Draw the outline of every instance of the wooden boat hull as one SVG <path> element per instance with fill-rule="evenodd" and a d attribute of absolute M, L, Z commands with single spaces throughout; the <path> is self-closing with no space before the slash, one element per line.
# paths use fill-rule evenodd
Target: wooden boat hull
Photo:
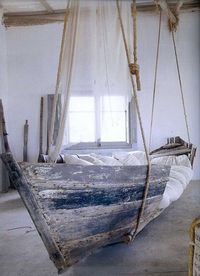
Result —
<path fill-rule="evenodd" d="M 91 253 L 98 248 L 110 244 L 123 241 L 125 235 L 131 231 L 135 227 L 138 215 L 141 206 L 146 180 L 147 166 L 87 166 L 60 164 L 34 164 L 22 163 L 18 164 L 14 159 L 11 153 L 6 153 L 1 156 L 8 170 L 11 179 L 21 196 L 44 243 L 51 259 L 53 261 L 59 272 L 70 266 Z M 144 213 L 138 232 L 150 221 L 155 217 L 158 211 L 158 207 L 168 179 L 170 167 L 164 166 L 152 165 L 149 190 Z"/>

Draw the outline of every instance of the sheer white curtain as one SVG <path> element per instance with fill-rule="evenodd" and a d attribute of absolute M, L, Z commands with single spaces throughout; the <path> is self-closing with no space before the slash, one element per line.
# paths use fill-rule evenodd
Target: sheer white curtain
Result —
<path fill-rule="evenodd" d="M 131 88 L 129 76 L 128 67 L 118 16 L 116 5 L 116 1 L 100 0 L 80 0 L 82 1 L 74 0 L 70 9 L 64 46 L 63 64 L 61 76 L 60 91 L 63 99 L 62 114 L 60 124 L 60 128 L 55 146 L 51 148 L 50 155 L 52 160 L 55 160 L 61 150 L 62 144 L 66 145 L 69 141 L 68 131 L 66 129 L 66 123 L 68 119 L 67 115 L 69 110 L 70 96 L 84 102 L 84 98 L 96 98 L 103 103 L 101 108 L 109 110 L 112 118 L 112 113 L 116 105 L 116 96 L 124 98 L 124 106 L 130 100 L 131 94 Z M 121 1 L 121 8 L 130 54 L 132 51 L 131 43 L 132 39 L 131 30 L 131 1 Z M 97 139 L 101 134 L 96 132 L 94 139 Z M 98 107 L 94 103 L 94 108 Z M 81 101 L 78 105 L 81 105 Z"/>
<path fill-rule="evenodd" d="M 53 138 L 55 118 L 55 114 L 56 110 L 53 110 L 52 119 L 52 124 L 50 132 L 50 137 L 49 137 L 51 145 L 50 146 L 50 150 L 49 155 L 51 160 L 54 161 L 56 160 L 61 150 L 65 127 L 67 118 L 71 88 L 71 85 L 74 68 L 74 58 L 76 54 L 76 43 L 78 22 L 80 9 L 79 4 L 79 0 L 71 1 L 69 16 L 68 14 L 66 28 L 63 33 L 63 41 L 60 59 L 60 72 L 58 72 L 58 77 L 56 90 L 55 95 L 54 106 L 58 105 L 58 94 L 61 95 L 62 106 L 61 109 L 61 119 L 60 117 L 58 136 L 57 136 L 55 145 L 53 145 Z"/>

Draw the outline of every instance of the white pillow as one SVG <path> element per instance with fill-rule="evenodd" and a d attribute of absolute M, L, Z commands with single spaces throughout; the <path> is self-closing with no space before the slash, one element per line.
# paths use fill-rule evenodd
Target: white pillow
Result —
<path fill-rule="evenodd" d="M 87 161 L 81 159 L 76 156 L 67 154 L 64 154 L 64 160 L 66 164 L 82 165 L 93 165 L 93 164 Z"/>
<path fill-rule="evenodd" d="M 170 203 L 177 200 L 181 195 L 182 194 L 184 189 L 183 188 L 182 184 L 177 180 L 173 178 L 170 177 L 168 182 L 167 183 L 164 193 L 164 194 L 167 193 L 170 200 Z"/>
<path fill-rule="evenodd" d="M 93 164 L 94 165 L 104 165 L 104 161 L 103 163 L 100 159 L 97 159 L 96 157 L 89 155 L 80 155 L 79 158 L 83 160 L 87 161 Z"/>
<path fill-rule="evenodd" d="M 96 158 L 101 161 L 106 165 L 111 166 L 122 166 L 123 164 L 121 162 L 110 156 L 96 155 L 98 154 L 92 153 L 91 156 Z"/>
<path fill-rule="evenodd" d="M 170 204 L 170 202 L 171 204 L 170 199 L 168 195 L 167 191 L 165 191 L 163 195 L 162 201 L 161 199 L 159 206 L 159 209 L 163 209 L 167 208 Z"/>
<path fill-rule="evenodd" d="M 133 153 L 129 153 L 121 155 L 116 155 L 118 156 L 114 158 L 117 158 L 119 162 L 120 162 L 124 165 L 126 166 L 133 165 L 131 166 L 136 165 L 140 165 L 140 161 L 135 157 Z"/>
<path fill-rule="evenodd" d="M 132 151 L 134 152 L 129 152 L 132 153 L 139 161 L 141 166 L 142 165 L 147 165 L 147 162 L 146 155 L 144 151 Z"/>
<path fill-rule="evenodd" d="M 180 155 L 178 156 L 177 157 L 177 163 L 179 164 L 176 164 L 180 166 L 184 166 L 190 168 L 191 168 L 191 163 L 187 155 Z"/>
<path fill-rule="evenodd" d="M 179 165 L 179 166 L 181 165 L 187 167 L 191 167 L 191 164 L 187 156 L 185 155 L 181 155 L 179 156 L 166 156 L 156 157 L 152 159 L 151 163 L 154 164 L 171 165 L 169 166 L 175 165 Z"/>
<path fill-rule="evenodd" d="M 171 168 L 171 172 L 173 170 L 177 172 L 180 172 L 183 176 L 184 174 L 184 176 L 188 185 L 189 181 L 190 182 L 193 177 L 193 170 L 190 168 L 183 166 L 172 166 Z"/>

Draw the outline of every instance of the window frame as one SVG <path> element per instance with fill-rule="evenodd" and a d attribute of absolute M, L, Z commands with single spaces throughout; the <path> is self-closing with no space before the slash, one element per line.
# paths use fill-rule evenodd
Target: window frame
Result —
<path fill-rule="evenodd" d="M 128 103 L 127 118 L 127 138 L 128 142 L 122 141 L 116 142 L 118 141 L 105 142 L 97 141 L 100 140 L 97 135 L 100 133 L 100 130 L 96 130 L 95 133 L 96 137 L 96 141 L 94 142 L 80 142 L 75 144 L 69 145 L 63 145 L 63 149 L 64 151 L 73 150 L 89 150 L 94 149 L 92 150 L 117 149 L 129 149 L 133 148 L 133 144 L 138 142 L 137 141 L 137 128 L 136 124 L 137 124 L 135 108 L 133 97 L 132 97 L 130 102 Z M 100 114 L 99 104 L 98 103 L 96 107 L 96 103 L 101 101 L 95 99 L 95 115 L 97 111 Z M 95 118 L 95 119 L 97 123 L 97 127 L 101 128 L 100 127 L 100 115 L 99 116 L 94 116 L 98 118 Z"/>

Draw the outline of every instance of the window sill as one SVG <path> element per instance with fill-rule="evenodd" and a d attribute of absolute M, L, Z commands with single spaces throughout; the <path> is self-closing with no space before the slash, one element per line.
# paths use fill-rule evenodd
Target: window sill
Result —
<path fill-rule="evenodd" d="M 112 145 L 108 143 L 102 144 L 102 145 L 98 147 L 96 144 L 90 143 L 84 143 L 73 145 L 67 148 L 63 148 L 62 153 L 73 154 L 88 154 L 92 152 L 95 153 L 99 153 L 103 155 L 110 155 L 114 152 L 119 151 L 129 151 L 136 150 L 136 144 L 118 143 L 112 143 Z"/>

